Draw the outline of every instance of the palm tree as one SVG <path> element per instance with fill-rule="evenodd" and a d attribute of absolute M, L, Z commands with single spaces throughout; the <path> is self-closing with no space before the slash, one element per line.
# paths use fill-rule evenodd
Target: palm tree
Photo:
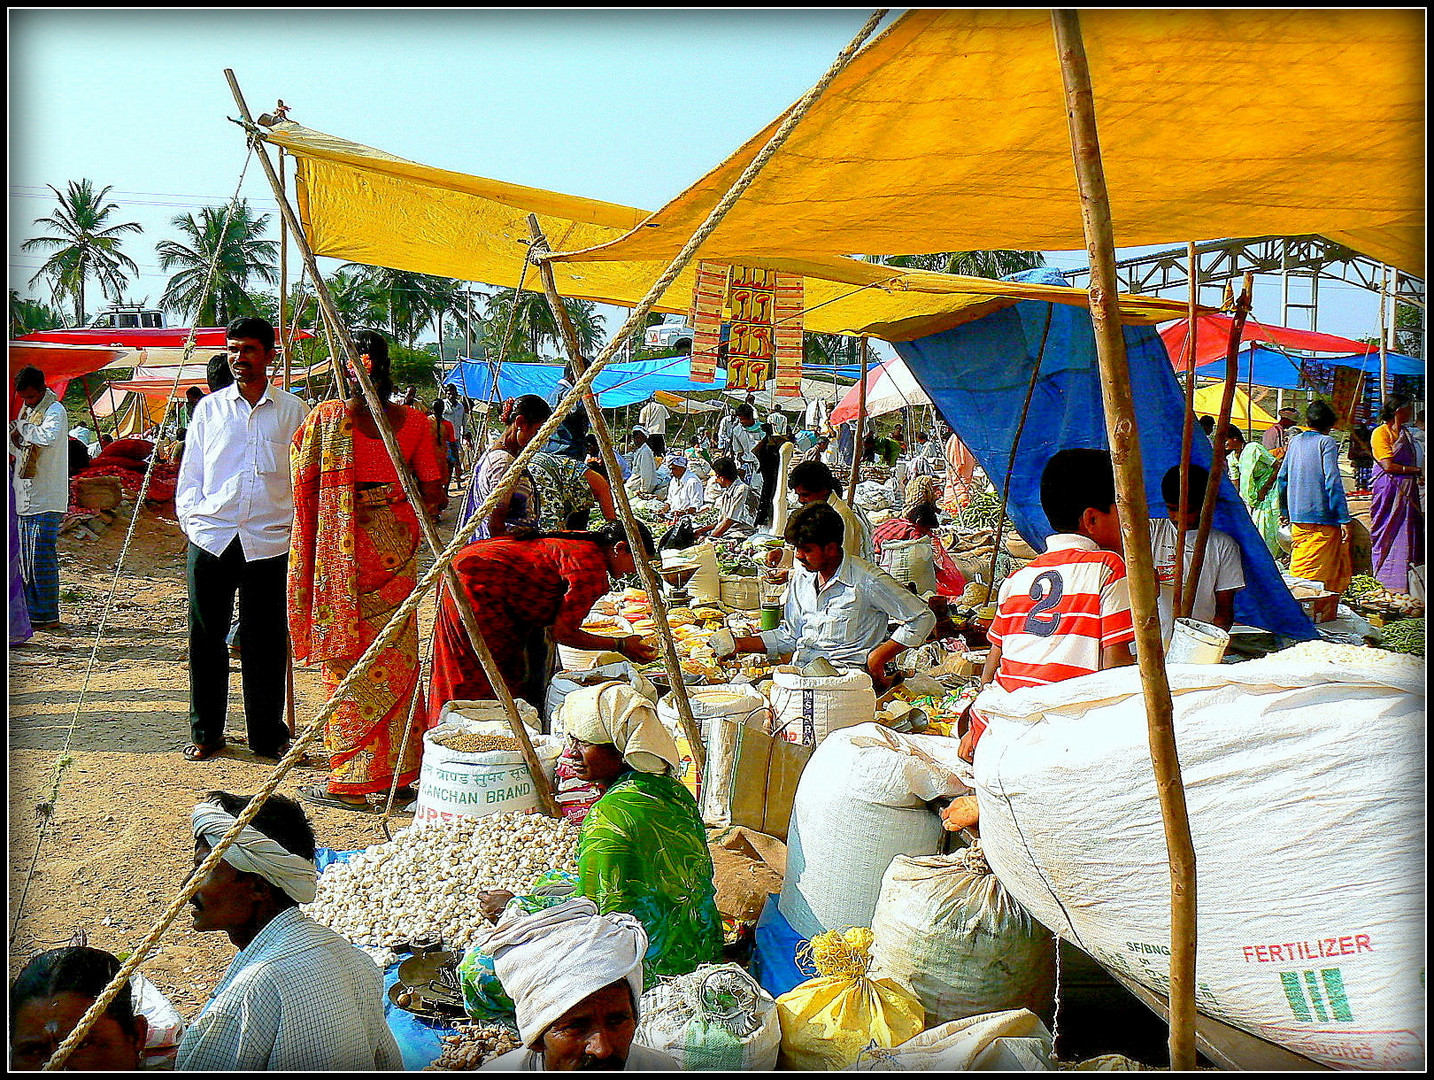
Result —
<path fill-rule="evenodd" d="M 74 304 L 76 324 L 83 324 L 85 317 L 85 284 L 90 276 L 96 277 L 104 295 L 118 297 L 127 281 L 125 271 L 138 275 L 138 266 L 119 250 L 122 234 L 142 232 L 141 226 L 135 222 L 106 225 L 107 220 L 119 206 L 104 201 L 112 188 L 107 185 L 96 194 L 92 180 L 70 181 L 64 195 L 48 184 L 60 205 L 50 216 L 34 220 L 34 224 L 51 226 L 55 233 L 27 240 L 20 247 L 25 251 L 41 248 L 55 249 L 29 284 L 47 276 L 52 281 L 52 300 L 58 304 L 63 296 L 71 298 Z"/>
<path fill-rule="evenodd" d="M 511 317 L 513 324 L 512 339 L 523 343 L 526 351 L 536 357 L 542 344 L 551 342 L 565 352 L 565 343 L 544 294 L 524 290 L 520 293 L 513 289 L 499 289 L 488 300 L 484 311 L 485 337 L 496 349 L 503 350 L 503 339 Z M 565 303 L 568 314 L 576 332 L 579 348 L 585 356 L 591 356 L 600 345 L 605 333 L 595 302 L 569 299 Z"/>
<path fill-rule="evenodd" d="M 11 289 L 9 293 L 9 336 L 13 338 L 38 331 L 63 327 L 64 317 L 59 311 L 33 299 L 20 297 L 17 290 Z"/>
<path fill-rule="evenodd" d="M 947 252 L 914 255 L 878 256 L 871 260 L 890 266 L 933 271 L 964 276 L 998 279 L 1014 273 L 1046 265 L 1043 254 L 1036 251 L 990 250 L 984 251 Z"/>
<path fill-rule="evenodd" d="M 243 199 L 228 207 L 203 207 L 197 219 L 191 214 L 178 215 L 171 221 L 188 242 L 163 241 L 155 246 L 163 270 L 180 267 L 180 271 L 171 277 L 160 302 L 162 306 L 181 312 L 196 325 L 224 325 L 234 317 L 255 312 L 255 301 L 249 290 L 252 282 L 277 285 L 277 242 L 261 238 L 272 216 L 267 213 L 256 217 Z M 216 266 L 211 279 L 211 262 Z"/>
<path fill-rule="evenodd" d="M 331 286 L 337 294 L 339 275 L 344 275 L 342 289 L 351 312 L 359 317 L 354 321 L 383 325 L 395 341 L 412 347 L 423 330 L 446 315 L 455 313 L 461 308 L 462 284 L 451 279 L 382 267 L 351 263 L 345 265 L 331 281 Z"/>

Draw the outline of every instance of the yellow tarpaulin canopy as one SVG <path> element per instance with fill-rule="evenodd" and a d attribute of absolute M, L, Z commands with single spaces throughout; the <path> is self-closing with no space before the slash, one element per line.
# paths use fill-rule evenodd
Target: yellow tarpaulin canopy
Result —
<path fill-rule="evenodd" d="M 1264 431 L 1276 422 L 1275 418 L 1258 405 L 1253 405 L 1244 390 L 1236 387 L 1231 416 L 1231 424 L 1243 430 L 1249 430 L 1253 414 L 1253 431 Z M 1220 384 L 1196 388 L 1194 395 L 1194 407 L 1197 417 L 1207 415 L 1218 418 L 1223 389 Z"/>
<path fill-rule="evenodd" d="M 1224 238 L 1319 234 L 1411 274 L 1424 276 L 1425 13 L 1421 10 L 1086 9 L 1080 12 L 1117 244 L 1128 247 Z M 1048 10 L 914 10 L 902 16 L 841 72 L 700 251 L 704 258 L 737 262 L 749 256 L 856 252 L 890 254 L 986 249 L 1065 250 L 1085 247 L 1061 77 Z M 582 259 L 660 259 L 675 254 L 776 129 L 776 120 L 624 240 Z"/>
<path fill-rule="evenodd" d="M 266 136 L 297 158 L 296 188 L 304 231 L 316 255 L 505 287 L 517 287 L 528 247 L 527 214 L 535 212 L 554 250 L 599 245 L 620 238 L 648 215 L 647 211 L 446 171 L 397 157 L 285 121 Z M 787 253 L 784 257 L 746 260 L 806 277 L 805 329 L 816 332 L 859 333 L 896 341 L 941 331 L 1028 298 L 1087 306 L 1086 291 L 913 271 L 829 255 L 810 258 Z M 668 263 L 666 255 L 630 261 L 554 265 L 558 289 L 565 296 L 624 306 L 635 306 Z M 1182 303 L 1145 297 L 1123 297 L 1122 314 L 1126 323 L 1152 323 L 1185 316 Z M 689 267 L 663 297 L 658 310 L 684 313 L 690 306 L 696 267 Z M 536 270 L 529 269 L 525 287 L 541 289 Z"/>

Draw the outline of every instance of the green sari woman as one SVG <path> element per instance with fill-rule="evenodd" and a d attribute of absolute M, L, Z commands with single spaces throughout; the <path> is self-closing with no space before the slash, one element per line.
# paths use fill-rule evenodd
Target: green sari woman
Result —
<path fill-rule="evenodd" d="M 1236 432 L 1226 436 L 1232 452 L 1238 452 L 1238 491 L 1249 510 L 1253 522 L 1272 555 L 1278 558 L 1282 552 L 1279 542 L 1280 516 L 1278 497 L 1274 482 L 1280 464 L 1260 441 L 1245 442 Z"/>
<path fill-rule="evenodd" d="M 721 919 L 716 907 L 713 867 L 696 801 L 674 776 L 679 758 L 675 742 L 657 717 L 651 702 L 624 683 L 608 683 L 570 693 L 561 712 L 564 727 L 582 761 L 575 770 L 605 791 L 582 824 L 577 850 L 578 894 L 593 900 L 602 914 L 624 910 L 642 921 L 650 940 L 644 963 L 646 985 L 653 986 L 659 978 L 688 974 L 702 964 L 718 961 L 722 939 Z"/>

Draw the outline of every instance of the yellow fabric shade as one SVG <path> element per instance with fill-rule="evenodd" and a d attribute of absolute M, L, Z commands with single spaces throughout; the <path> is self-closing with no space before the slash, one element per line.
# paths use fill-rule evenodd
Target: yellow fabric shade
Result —
<path fill-rule="evenodd" d="M 1253 415 L 1253 430 L 1262 432 L 1276 423 L 1276 419 L 1257 404 L 1252 404 L 1244 389 L 1236 386 L 1230 420 L 1233 425 L 1243 430 L 1250 430 Z M 1194 394 L 1194 408 L 1197 417 L 1207 415 L 1218 418 L 1224 387 L 1218 383 L 1204 387 L 1197 387 Z"/>
<path fill-rule="evenodd" d="M 1080 11 L 1117 244 L 1127 247 L 1223 238 L 1319 234 L 1421 278 L 1424 273 L 1424 11 L 1320 8 L 1299 10 L 1089 9 Z M 738 262 L 749 256 L 854 252 L 900 254 L 989 249 L 1065 250 L 1085 247 L 1060 72 L 1049 12 L 1040 9 L 910 11 L 845 67 L 701 250 L 704 258 Z M 570 259 L 657 259 L 676 252 L 770 137 L 780 118 L 619 243 Z"/>
<path fill-rule="evenodd" d="M 518 286 L 527 250 L 529 213 L 536 213 L 553 249 L 591 246 L 619 239 L 647 215 L 647 211 L 441 170 L 286 122 L 276 126 L 266 139 L 295 155 L 299 212 L 306 235 L 316 255 L 511 288 Z M 807 331 L 862 334 L 900 341 L 943 330 L 1029 298 L 1087 306 L 1086 291 L 961 277 L 888 267 L 842 256 L 795 256 L 746 260 L 806 277 Z M 564 296 L 624 306 L 635 306 L 671 259 L 663 255 L 634 261 L 553 264 L 558 288 Z M 1126 323 L 1153 323 L 1185 316 L 1182 302 L 1146 297 L 1123 297 L 1122 314 Z M 690 306 L 696 266 L 690 266 L 662 298 L 657 310 L 684 313 Z M 536 269 L 529 269 L 524 287 L 541 290 Z"/>

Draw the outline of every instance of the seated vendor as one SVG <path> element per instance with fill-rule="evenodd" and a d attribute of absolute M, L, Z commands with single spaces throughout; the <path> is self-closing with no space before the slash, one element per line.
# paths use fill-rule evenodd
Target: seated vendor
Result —
<path fill-rule="evenodd" d="M 502 922 L 485 946 L 492 951 L 496 975 L 516 1006 L 516 1021 L 524 1046 L 487 1062 L 480 1071 L 678 1071 L 679 1063 L 669 1055 L 635 1043 L 648 939 L 640 921 L 624 913 L 600 914 L 591 900 L 579 898 L 533 914 L 514 914 Z"/>
<path fill-rule="evenodd" d="M 756 526 L 750 506 L 750 486 L 739 479 L 736 462 L 730 457 L 719 457 L 713 462 L 712 481 L 718 490 L 714 502 L 718 518 L 715 523 L 695 529 L 694 534 L 698 537 L 709 536 L 714 539 L 730 534 L 735 537 L 747 536 Z"/>
<path fill-rule="evenodd" d="M 653 660 L 657 650 L 637 635 L 620 638 L 596 636 L 581 629 L 596 600 L 609 590 L 611 580 L 635 572 L 634 558 L 621 523 L 608 521 L 598 532 L 551 534 L 532 539 L 501 538 L 476 542 L 458 551 L 451 568 L 471 600 L 478 627 L 511 694 L 535 704 L 544 702 L 552 664 L 547 640 L 581 650 L 616 651 L 639 665 Z M 496 696 L 474 650 L 453 597 L 445 589 L 437 616 L 428 702 L 430 728 L 438 725 L 445 703 L 455 700 L 493 700 Z M 656 550 L 649 530 L 639 524 L 649 559 Z"/>
<path fill-rule="evenodd" d="M 982 688 L 994 681 L 1004 691 L 1044 685 L 1134 663 L 1131 646 L 1134 636 L 1120 527 L 1117 513 L 1114 471 L 1109 451 L 1098 449 L 1066 449 L 1054 454 L 1042 472 L 1040 491 L 1042 509 L 1056 532 L 1047 539 L 1047 550 L 1007 578 L 999 590 L 996 615 L 988 634 L 991 646 L 981 677 Z M 948 829 L 958 832 L 978 819 L 974 796 L 955 800 L 942 815 Z M 986 725 L 975 706 L 970 709 L 970 728 L 961 740 L 959 754 L 970 762 Z"/>
<path fill-rule="evenodd" d="M 666 493 L 666 512 L 671 515 L 691 515 L 701 512 L 704 502 L 704 486 L 702 480 L 689 466 L 689 459 L 682 455 L 673 455 L 668 462 L 668 468 L 672 477 Z"/>
<path fill-rule="evenodd" d="M 906 649 L 923 644 L 937 621 L 928 605 L 886 573 L 865 560 L 847 554 L 843 547 L 844 523 L 836 510 L 822 501 L 799 508 L 787 525 L 785 540 L 794 547 L 798 567 L 792 572 L 781 622 L 775 630 L 734 640 L 736 653 L 793 654 L 794 662 L 801 667 L 822 656 L 836 666 L 859 667 L 867 671 L 879 691 L 887 688 L 886 664 Z"/>
<path fill-rule="evenodd" d="M 311 826 L 297 803 L 277 794 L 269 799 L 209 873 L 191 899 L 195 931 L 224 931 L 238 951 L 211 998 L 180 1041 L 175 1071 L 286 1070 L 390 1070 L 403 1068 L 399 1050 L 385 1020 L 382 971 L 367 955 L 301 912 L 298 905 L 312 902 L 316 894 L 315 842 Z M 250 802 L 250 798 L 214 791 L 191 812 L 196 870 Z"/>
<path fill-rule="evenodd" d="M 648 940 L 645 963 L 647 979 L 688 974 L 701 964 L 717 962 L 721 947 L 721 919 L 715 904 L 714 873 L 703 824 L 693 795 L 675 778 L 679 763 L 678 747 L 657 715 L 651 701 L 625 683 L 612 681 L 571 691 L 560 710 L 561 724 L 580 758 L 577 774 L 603 792 L 582 823 L 577 848 L 578 894 L 591 900 L 602 913 L 628 912 L 641 921 Z M 484 911 L 501 910 L 511 895 L 497 890 L 483 894 Z"/>
<path fill-rule="evenodd" d="M 18 1071 L 38 1071 L 47 1062 L 122 967 L 118 958 L 99 949 L 74 946 L 50 950 L 33 957 L 20 973 L 10 990 L 10 1025 L 11 1069 Z M 126 983 L 71 1053 L 62 1068 L 73 1071 L 133 1071 L 140 1068 L 148 1029 L 145 1017 L 136 1014 L 130 985 Z"/>
<path fill-rule="evenodd" d="M 884 565 L 883 550 L 887 544 L 922 538 L 930 539 L 937 595 L 949 598 L 960 598 L 967 585 L 966 579 L 952 559 L 946 545 L 937 538 L 939 485 L 932 475 L 918 475 L 908 482 L 904 491 L 903 513 L 882 523 L 872 533 L 874 555 L 879 564 Z"/>
<path fill-rule="evenodd" d="M 1167 471 L 1162 481 L 1162 494 L 1169 518 L 1150 520 L 1150 533 L 1154 566 L 1159 589 L 1158 607 L 1163 640 L 1169 642 L 1174 622 L 1175 566 L 1176 536 L 1182 528 L 1185 533 L 1181 578 L 1187 577 L 1196 543 L 1199 519 L 1210 475 L 1203 466 L 1192 463 L 1189 470 L 1186 513 L 1180 513 L 1180 467 L 1176 466 Z M 1216 626 L 1228 632 L 1233 625 L 1235 595 L 1245 584 L 1240 546 L 1232 537 L 1220 530 L 1211 527 L 1189 617 Z"/>

